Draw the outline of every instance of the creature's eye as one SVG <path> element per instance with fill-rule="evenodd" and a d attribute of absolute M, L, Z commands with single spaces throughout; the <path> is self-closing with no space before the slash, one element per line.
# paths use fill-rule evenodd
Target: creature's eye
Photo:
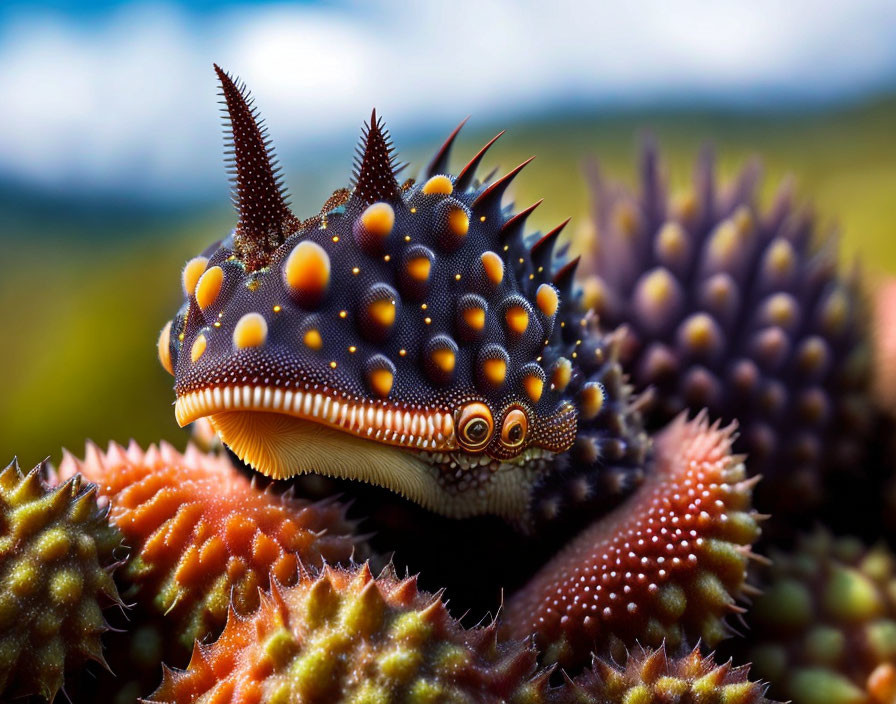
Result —
<path fill-rule="evenodd" d="M 457 423 L 458 431 L 458 438 L 461 445 L 466 451 L 479 451 L 485 448 L 491 439 L 493 428 L 493 419 L 490 409 L 484 403 L 474 402 L 465 406 L 460 412 Z"/>
<path fill-rule="evenodd" d="M 523 444 L 526 437 L 528 425 L 527 417 L 524 411 L 519 408 L 512 408 L 505 416 L 501 431 L 501 441 L 506 447 L 515 448 Z"/>

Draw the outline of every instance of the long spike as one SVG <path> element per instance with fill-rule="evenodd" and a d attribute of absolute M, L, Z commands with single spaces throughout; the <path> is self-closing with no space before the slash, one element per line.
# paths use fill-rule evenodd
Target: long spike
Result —
<path fill-rule="evenodd" d="M 232 152 L 233 198 L 239 217 L 234 236 L 234 247 L 248 270 L 253 271 L 266 265 L 271 255 L 289 236 L 297 231 L 300 224 L 287 205 L 286 193 L 277 176 L 275 155 L 263 126 L 258 120 L 258 115 L 248 90 L 215 64 L 214 68 L 220 82 L 227 113 L 226 127 L 229 133 L 227 146 Z"/>
<path fill-rule="evenodd" d="M 462 170 L 455 181 L 455 188 L 460 191 L 468 189 L 472 185 L 476 170 L 487 152 L 491 147 L 506 131 L 502 130 L 480 149 L 480 150 L 468 163 Z"/>
<path fill-rule="evenodd" d="M 577 256 L 564 265 L 554 276 L 553 282 L 562 300 L 569 300 L 571 297 L 575 273 L 580 262 L 581 256 Z"/>
<path fill-rule="evenodd" d="M 530 257 L 533 265 L 537 271 L 544 272 L 546 276 L 550 274 L 553 254 L 558 237 L 572 218 L 567 219 L 540 238 L 530 249 Z"/>
<path fill-rule="evenodd" d="M 532 161 L 535 157 L 533 156 L 523 162 L 499 179 L 490 185 L 477 197 L 473 203 L 473 208 L 478 208 L 501 198 L 509 185 L 522 169 Z"/>
<path fill-rule="evenodd" d="M 469 115 L 453 130 L 433 157 L 425 171 L 426 178 L 440 174 L 446 174 L 448 170 L 451 149 L 456 138 L 461 130 L 469 119 Z"/>
<path fill-rule="evenodd" d="M 502 238 L 506 239 L 514 235 L 520 236 L 522 233 L 522 229 L 527 219 L 536 208 L 540 206 L 544 199 L 540 199 L 533 204 L 510 217 L 501 227 L 501 234 Z"/>
<path fill-rule="evenodd" d="M 365 205 L 380 201 L 391 201 L 400 197 L 400 188 L 395 175 L 395 165 L 393 159 L 393 150 L 388 132 L 381 121 L 377 119 L 376 110 L 373 109 L 369 124 L 365 126 L 365 131 L 358 149 L 359 154 L 353 179 L 354 195 Z"/>

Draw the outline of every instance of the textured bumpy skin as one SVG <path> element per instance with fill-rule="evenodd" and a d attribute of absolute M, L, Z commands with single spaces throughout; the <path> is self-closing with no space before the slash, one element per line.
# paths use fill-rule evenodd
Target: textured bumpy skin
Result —
<path fill-rule="evenodd" d="M 107 511 L 97 507 L 96 486 L 83 483 L 78 475 L 52 489 L 42 482 L 43 466 L 38 466 L 25 475 L 14 462 L 0 472 L 0 699 L 8 701 L 17 696 L 35 695 L 51 701 L 63 685 L 65 672 L 82 668 L 90 659 L 105 665 L 100 637 L 108 628 L 101 611 L 104 606 L 120 602 L 111 573 L 117 563 L 114 553 L 121 544 L 121 534 L 108 522 Z"/>
<path fill-rule="evenodd" d="M 748 680 L 748 667 L 732 667 L 730 663 L 716 666 L 712 656 L 703 656 L 697 648 L 684 657 L 668 658 L 664 647 L 656 650 L 637 647 L 630 652 L 623 668 L 605 660 L 595 659 L 591 669 L 568 681 L 557 692 L 551 704 L 773 704 L 764 696 L 766 685 Z"/>
<path fill-rule="evenodd" d="M 625 647 L 639 643 L 656 647 L 665 642 L 673 651 L 699 640 L 711 648 L 729 633 L 724 616 L 742 610 L 734 603 L 744 592 L 750 546 L 760 535 L 756 514 L 750 509 L 753 480 L 747 480 L 741 459 L 731 455 L 732 430 L 709 426 L 703 415 L 688 423 L 681 416 L 656 438 L 655 464 L 643 486 L 623 504 L 579 535 L 537 574 L 528 585 L 510 598 L 503 619 L 506 634 L 520 638 L 534 633 L 548 660 L 571 666 L 584 661 L 591 651 L 611 654 L 620 660 Z"/>
<path fill-rule="evenodd" d="M 883 546 L 868 549 L 855 539 L 833 537 L 821 530 L 801 538 L 792 553 L 773 551 L 771 566 L 765 568 L 761 585 L 763 592 L 749 612 L 750 636 L 746 644 L 732 643 L 753 661 L 756 673 L 772 682 L 772 695 L 793 700 L 794 704 L 890 704 L 896 700 L 896 557 Z"/>
<path fill-rule="evenodd" d="M 783 186 L 768 213 L 757 208 L 758 164 L 750 163 L 726 190 L 717 187 L 712 151 L 706 150 L 697 164 L 693 193 L 679 200 L 668 199 L 655 147 L 651 142 L 643 153 L 640 189 L 636 194 L 605 184 L 596 172 L 593 187 L 597 247 L 586 263 L 585 301 L 599 313 L 602 324 L 629 326 L 623 362 L 637 388 L 653 387 L 657 392 L 650 422 L 657 428 L 685 408 L 695 412 L 707 407 L 713 417 L 738 421 L 742 431 L 734 449 L 747 453 L 750 474 L 762 474 L 765 480 L 758 489 L 758 507 L 774 514 L 793 514 L 818 500 L 825 472 L 859 466 L 870 425 L 865 311 L 854 279 L 838 277 L 835 247 L 817 245 L 811 215 L 793 205 L 790 183 Z"/>
<path fill-rule="evenodd" d="M 317 504 L 264 491 L 238 472 L 224 455 L 204 454 L 189 445 L 184 455 L 165 444 L 144 451 L 134 442 L 126 449 L 112 443 L 106 453 L 89 444 L 83 462 L 67 453 L 58 471 L 63 478 L 77 472 L 99 485 L 100 494 L 112 503 L 111 519 L 121 530 L 133 552 L 121 574 L 133 587 L 137 598 L 177 625 L 180 642 L 190 649 L 194 640 L 217 632 L 224 626 L 230 601 L 243 614 L 258 608 L 259 588 L 268 588 L 271 577 L 289 585 L 296 577 L 298 563 L 319 567 L 324 561 L 341 562 L 366 553 L 364 544 L 355 534 L 355 526 L 345 518 L 345 507 L 333 502 Z"/>
<path fill-rule="evenodd" d="M 500 515 L 525 527 L 588 507 L 593 499 L 624 494 L 637 484 L 648 444 L 617 363 L 617 341 L 600 333 L 593 317 L 582 313 L 572 285 L 578 259 L 567 260 L 556 246 L 565 222 L 543 236 L 524 236 L 526 218 L 536 206 L 515 213 L 501 202 L 505 190 L 526 162 L 495 181 L 480 183 L 474 174 L 491 141 L 455 176 L 446 174 L 453 133 L 429 164 L 421 184 L 398 184 L 390 140 L 375 112 L 364 134 L 351 189 L 339 190 L 313 218 L 300 222 L 289 212 L 265 136 L 246 92 L 219 69 L 234 157 L 235 197 L 240 219 L 234 234 L 187 263 L 182 276 L 186 302 L 158 340 L 161 363 L 175 375 L 176 415 L 182 425 L 208 416 L 228 446 L 253 467 L 275 478 L 311 471 L 383 485 L 428 508 L 450 516 Z"/>
<path fill-rule="evenodd" d="M 215 644 L 197 645 L 186 672 L 167 671 L 162 684 L 148 701 L 157 703 L 240 704 L 303 702 L 401 704 L 439 702 L 478 703 L 522 701 L 529 690 L 544 691 L 546 673 L 535 674 L 535 649 L 520 643 L 498 644 L 494 625 L 465 631 L 449 614 L 440 598 L 418 591 L 414 577 L 401 580 L 388 571 L 374 579 L 367 565 L 345 569 L 326 567 L 320 576 L 303 575 L 298 584 L 263 595 L 260 609 L 249 619 L 231 612 L 225 630 Z"/>

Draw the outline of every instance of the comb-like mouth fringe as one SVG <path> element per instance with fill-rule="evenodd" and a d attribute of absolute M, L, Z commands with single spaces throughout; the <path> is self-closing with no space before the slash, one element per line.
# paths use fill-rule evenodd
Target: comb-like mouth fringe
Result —
<path fill-rule="evenodd" d="M 409 449 L 433 452 L 449 452 L 457 449 L 453 417 L 451 413 L 438 411 L 404 409 L 383 403 L 355 401 L 333 397 L 321 391 L 305 391 L 253 385 L 235 385 L 204 388 L 181 395 L 176 399 L 175 414 L 178 424 L 183 427 L 200 418 L 227 411 L 253 411 L 278 413 L 318 423 L 362 438 Z"/>

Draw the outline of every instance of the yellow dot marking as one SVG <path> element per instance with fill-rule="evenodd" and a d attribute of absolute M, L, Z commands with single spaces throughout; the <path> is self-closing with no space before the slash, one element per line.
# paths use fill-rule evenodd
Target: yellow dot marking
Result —
<path fill-rule="evenodd" d="M 454 371 L 456 363 L 456 356 L 452 349 L 444 348 L 440 348 L 432 351 L 430 357 L 434 365 L 442 372 L 446 374 L 450 374 Z"/>
<path fill-rule="evenodd" d="M 658 235 L 656 247 L 661 257 L 668 259 L 679 258 L 685 254 L 687 243 L 687 236 L 684 230 L 680 224 L 676 222 L 668 222 L 663 225 Z"/>
<path fill-rule="evenodd" d="M 425 317 L 424 320 L 425 324 L 429 325 L 430 323 L 431 325 L 432 319 L 429 317 Z"/>
<path fill-rule="evenodd" d="M 357 349 L 357 347 L 353 345 L 348 347 L 348 351 L 351 353 L 355 353 Z"/>
<path fill-rule="evenodd" d="M 361 214 L 361 221 L 364 227 L 367 231 L 383 240 L 388 237 L 394 227 L 395 215 L 393 208 L 387 203 L 379 202 L 371 205 Z"/>
<path fill-rule="evenodd" d="M 548 284 L 541 284 L 536 291 L 536 303 L 539 309 L 546 317 L 550 318 L 554 316 L 558 308 L 559 300 L 557 292 L 555 288 Z"/>
<path fill-rule="evenodd" d="M 529 315 L 527 310 L 523 306 L 515 305 L 508 308 L 505 314 L 505 320 L 510 331 L 516 334 L 523 334 L 527 329 L 529 322 Z"/>
<path fill-rule="evenodd" d="M 320 333 L 317 329 L 313 328 L 306 331 L 303 336 L 303 343 L 309 348 L 315 350 L 319 350 L 323 344 L 322 338 Z"/>
<path fill-rule="evenodd" d="M 183 343 L 185 336 L 184 332 L 181 332 L 178 336 L 178 340 Z"/>
<path fill-rule="evenodd" d="M 334 235 L 332 238 L 331 238 L 334 243 L 338 243 L 339 241 L 339 237 Z"/>
<path fill-rule="evenodd" d="M 345 319 L 347 316 L 347 311 L 343 310 L 342 309 L 339 313 L 339 317 L 343 319 Z"/>
<path fill-rule="evenodd" d="M 383 327 L 390 327 L 394 324 L 396 315 L 396 309 L 395 302 L 391 300 L 376 300 L 368 305 L 368 313 L 375 323 Z"/>
<path fill-rule="evenodd" d="M 469 218 L 466 212 L 463 209 L 457 208 L 451 211 L 448 216 L 448 225 L 453 234 L 460 238 L 465 237 L 469 229 Z"/>
<path fill-rule="evenodd" d="M 786 240 L 779 238 L 773 242 L 768 251 L 766 261 L 773 272 L 779 275 L 785 275 L 793 268 L 795 259 L 795 253 L 791 244 Z"/>
<path fill-rule="evenodd" d="M 191 361 L 195 363 L 200 358 L 207 348 L 207 340 L 205 336 L 201 334 L 195 339 L 191 349 Z"/>
<path fill-rule="evenodd" d="M 337 368 L 337 362 L 335 361 L 331 361 L 329 364 L 329 366 L 333 369 Z"/>
<path fill-rule="evenodd" d="M 410 211 L 412 214 L 416 214 L 417 210 L 416 207 L 412 207 L 410 210 Z"/>
<path fill-rule="evenodd" d="M 214 327 L 219 328 L 221 327 L 221 322 L 219 321 L 215 321 L 213 324 Z"/>
<path fill-rule="evenodd" d="M 711 343 L 713 326 L 711 317 L 704 313 L 699 313 L 692 316 L 685 322 L 684 333 L 684 337 L 688 344 L 695 348 L 705 348 Z"/>
<path fill-rule="evenodd" d="M 198 281 L 202 274 L 205 270 L 208 263 L 208 258 L 199 256 L 189 260 L 185 265 L 182 272 L 182 283 L 186 296 L 189 297 L 194 294 Z"/>
<path fill-rule="evenodd" d="M 424 282 L 428 280 L 431 272 L 431 261 L 426 257 L 417 257 L 407 262 L 406 270 L 409 276 L 416 281 L 420 282 Z"/>
<path fill-rule="evenodd" d="M 481 216 L 480 218 L 480 222 L 485 222 L 486 220 L 486 216 Z"/>
<path fill-rule="evenodd" d="M 391 259 L 391 256 L 387 254 L 388 255 L 384 255 L 384 261 L 388 263 Z"/>
<path fill-rule="evenodd" d="M 428 195 L 435 194 L 450 195 L 453 191 L 453 186 L 449 178 L 443 175 L 437 175 L 430 178 L 422 187 L 422 192 Z"/>
<path fill-rule="evenodd" d="M 360 270 L 358 267 L 353 267 L 352 270 L 352 274 L 357 275 L 359 274 Z"/>
<path fill-rule="evenodd" d="M 375 369 L 369 372 L 368 378 L 371 389 L 379 396 L 385 398 L 390 393 L 394 380 L 394 375 L 389 369 Z"/>
<path fill-rule="evenodd" d="M 602 408 L 604 401 L 604 392 L 602 386 L 595 382 L 587 382 L 581 392 L 581 408 L 583 416 L 586 420 L 590 420 L 596 417 Z"/>
<path fill-rule="evenodd" d="M 266 321 L 263 316 L 258 313 L 253 312 L 244 314 L 237 323 L 234 329 L 233 336 L 233 341 L 236 348 L 241 349 L 256 347 L 263 345 L 266 340 L 268 332 L 268 326 Z"/>
<path fill-rule="evenodd" d="M 524 389 L 527 395 L 533 403 L 537 403 L 542 396 L 544 383 L 543 379 L 534 374 L 528 374 L 523 379 L 523 383 Z"/>
<path fill-rule="evenodd" d="M 411 237 L 408 235 L 407 234 L 404 238 L 405 242 L 409 242 L 411 241 Z"/>
<path fill-rule="evenodd" d="M 172 375 L 174 374 L 172 362 L 170 354 L 170 333 L 172 325 L 172 321 L 168 321 L 162 329 L 158 338 L 157 345 L 159 360 L 165 370 Z"/>
<path fill-rule="evenodd" d="M 462 278 L 460 273 L 456 274 L 455 275 L 455 279 L 456 281 L 460 281 L 461 279 Z"/>
<path fill-rule="evenodd" d="M 205 271 L 198 280 L 195 292 L 196 299 L 200 309 L 204 310 L 213 304 L 219 295 L 222 285 L 224 273 L 220 266 L 213 266 Z"/>
<path fill-rule="evenodd" d="M 572 368 L 571 362 L 567 359 L 562 357 L 555 363 L 552 373 L 551 379 L 552 387 L 560 391 L 564 390 L 570 381 Z"/>
<path fill-rule="evenodd" d="M 463 310 L 462 315 L 465 324 L 470 328 L 476 331 L 480 331 L 484 328 L 485 322 L 485 311 L 482 307 L 475 306 Z"/>
<path fill-rule="evenodd" d="M 286 284 L 300 295 L 315 298 L 321 296 L 329 285 L 331 268 L 329 256 L 323 248 L 311 241 L 305 240 L 296 245 L 286 260 L 283 270 Z"/>
<path fill-rule="evenodd" d="M 422 304 L 421 305 L 421 310 L 427 310 L 428 308 L 428 304 L 424 303 Z"/>
<path fill-rule="evenodd" d="M 399 350 L 399 355 L 402 357 L 406 356 L 407 352 L 405 348 L 404 350 L 403 348 Z"/>
<path fill-rule="evenodd" d="M 281 312 L 282 308 L 280 305 L 274 305 L 273 307 L 273 311 L 274 313 L 278 313 Z"/>
<path fill-rule="evenodd" d="M 772 295 L 768 302 L 768 312 L 770 320 L 775 324 L 785 326 L 789 325 L 794 321 L 796 313 L 792 300 L 789 295 L 782 293 Z"/>
<path fill-rule="evenodd" d="M 502 282 L 504 274 L 504 264 L 500 256 L 494 252 L 490 251 L 486 251 L 481 255 L 481 259 L 486 275 L 493 285 L 497 285 Z"/>
<path fill-rule="evenodd" d="M 483 363 L 483 373 L 486 379 L 494 386 L 499 386 L 503 384 L 506 378 L 507 366 L 503 358 L 495 358 L 493 359 L 486 359 Z"/>

